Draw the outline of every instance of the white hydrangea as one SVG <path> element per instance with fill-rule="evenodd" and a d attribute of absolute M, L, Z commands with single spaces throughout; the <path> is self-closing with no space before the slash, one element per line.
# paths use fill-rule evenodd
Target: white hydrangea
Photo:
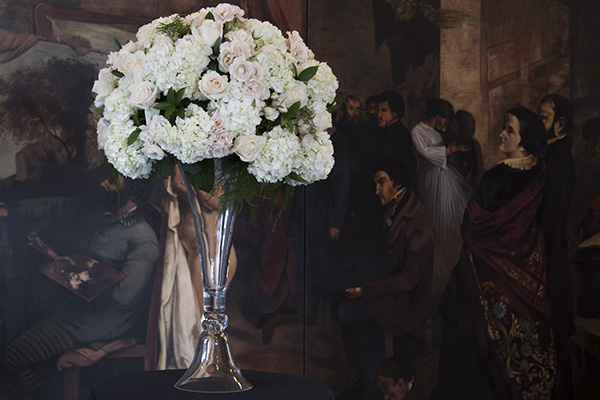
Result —
<path fill-rule="evenodd" d="M 271 45 L 266 46 L 261 48 L 258 54 L 256 54 L 255 59 L 258 63 L 264 73 L 264 81 L 277 93 L 283 93 L 295 83 L 294 73 L 291 66 L 294 62 L 289 55 L 285 55 L 279 52 Z"/>
<path fill-rule="evenodd" d="M 325 179 L 333 168 L 335 162 L 333 155 L 334 149 L 328 133 L 324 132 L 318 132 L 313 136 L 313 140 L 303 140 L 302 144 L 306 144 L 306 147 L 302 146 L 302 150 L 298 158 L 299 161 L 296 168 L 293 171 L 308 182 L 312 183 L 316 181 Z M 299 185 L 301 183 L 288 178 L 285 182 L 291 185 Z"/>
<path fill-rule="evenodd" d="M 129 104 L 130 91 L 128 90 L 129 86 L 125 80 L 121 79 L 117 87 L 105 98 L 104 107 L 104 118 L 110 122 L 121 122 L 130 121 L 131 115 L 136 111 L 134 107 Z"/>
<path fill-rule="evenodd" d="M 157 132 L 154 140 L 164 151 L 173 155 L 179 160 L 186 164 L 190 164 L 212 157 L 212 146 L 215 141 L 211 132 L 213 126 L 213 122 L 207 112 L 195 104 L 191 104 L 186 108 L 185 118 L 177 118 L 174 126 L 169 125 Z"/>
<path fill-rule="evenodd" d="M 255 176 L 259 182 L 263 182 L 274 183 L 282 180 L 288 175 L 297 167 L 298 161 L 297 155 L 301 152 L 301 146 L 300 139 L 294 134 L 284 129 L 279 125 L 266 134 L 266 141 L 256 159 L 249 164 L 248 168 L 248 172 Z"/>
<path fill-rule="evenodd" d="M 263 47 L 267 45 L 271 45 L 279 52 L 286 52 L 286 42 L 280 30 L 275 26 L 269 22 L 265 21 L 259 21 L 255 19 L 250 19 L 248 25 L 248 30 L 251 34 L 257 47 Z"/>
<path fill-rule="evenodd" d="M 265 105 L 264 101 L 262 101 L 246 94 L 241 82 L 232 81 L 229 88 L 227 95 L 215 101 L 211 101 L 208 106 L 209 113 L 220 115 L 227 123 L 227 128 L 234 138 L 241 134 L 255 133 L 257 125 L 261 124 L 261 112 Z"/>
<path fill-rule="evenodd" d="M 129 145 L 127 143 L 129 137 L 134 132 L 136 128 L 131 120 L 123 122 L 124 121 L 112 122 L 108 128 L 108 136 L 104 147 L 104 151 L 107 159 L 122 175 L 133 178 L 148 178 L 153 166 L 153 161 L 144 155 L 142 148 L 143 144 L 141 140 L 136 140 L 133 144 Z"/>
<path fill-rule="evenodd" d="M 318 65 L 318 70 L 314 77 L 307 82 L 307 87 L 309 95 L 314 101 L 321 101 L 327 104 L 331 103 L 334 101 L 339 84 L 330 67 L 326 63 L 313 60 L 309 60 L 299 68 L 299 72 L 309 67 Z"/>

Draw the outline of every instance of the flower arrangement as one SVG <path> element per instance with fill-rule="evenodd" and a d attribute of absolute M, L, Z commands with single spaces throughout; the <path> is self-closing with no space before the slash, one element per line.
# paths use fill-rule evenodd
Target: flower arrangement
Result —
<path fill-rule="evenodd" d="M 226 177 L 232 177 L 232 196 L 250 201 L 268 186 L 308 184 L 326 178 L 334 164 L 333 147 L 326 130 L 332 126 L 331 111 L 335 101 L 338 82 L 329 65 L 314 59 L 314 55 L 297 32 L 290 32 L 284 37 L 279 29 L 268 22 L 244 18 L 244 11 L 237 6 L 223 3 L 211 8 L 205 8 L 184 17 L 177 14 L 157 19 L 139 29 L 136 35 L 137 41 L 122 46 L 116 41 L 118 51 L 109 54 L 106 67 L 101 69 L 92 89 L 97 96 L 90 110 L 102 115 L 97 126 L 99 148 L 104 150 L 107 160 L 120 173 L 131 178 L 146 178 L 161 175 L 168 178 L 176 164 L 180 165 L 195 188 L 209 192 L 215 183 L 215 160 L 220 160 L 220 172 Z"/>

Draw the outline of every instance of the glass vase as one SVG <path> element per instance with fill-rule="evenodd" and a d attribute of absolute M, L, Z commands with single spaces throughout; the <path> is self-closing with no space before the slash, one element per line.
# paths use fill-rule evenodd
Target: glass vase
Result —
<path fill-rule="evenodd" d="M 223 208 L 218 208 L 219 194 L 228 189 L 219 180 L 218 163 L 214 163 L 217 170 L 215 187 L 210 194 L 193 188 L 182 169 L 181 174 L 185 185 L 193 217 L 202 273 L 203 287 L 203 301 L 202 332 L 199 338 L 192 363 L 182 377 L 176 382 L 175 387 L 181 390 L 195 392 L 233 392 L 249 390 L 253 387 L 244 377 L 234 362 L 226 329 L 228 325 L 228 316 L 224 313 L 226 306 L 227 278 L 234 226 L 239 210 L 239 202 L 234 201 Z"/>

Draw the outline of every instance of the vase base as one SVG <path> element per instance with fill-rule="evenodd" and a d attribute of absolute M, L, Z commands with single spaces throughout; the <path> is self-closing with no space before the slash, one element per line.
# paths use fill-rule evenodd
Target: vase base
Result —
<path fill-rule="evenodd" d="M 192 392 L 211 393 L 225 393 L 246 391 L 254 387 L 245 378 L 233 360 L 228 338 L 225 332 L 219 333 L 211 336 L 204 331 L 199 340 L 197 351 L 189 368 L 179 380 L 175 383 L 175 387 L 180 390 Z"/>

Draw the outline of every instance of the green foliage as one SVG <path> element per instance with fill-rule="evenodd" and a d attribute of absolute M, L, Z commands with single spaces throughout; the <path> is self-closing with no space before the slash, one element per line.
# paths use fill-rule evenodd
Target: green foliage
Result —
<path fill-rule="evenodd" d="M 157 30 L 159 33 L 164 34 L 170 37 L 174 41 L 182 37 L 191 33 L 191 29 L 190 27 L 181 16 L 177 15 L 172 22 L 167 23 L 163 23 L 157 26 Z"/>
<path fill-rule="evenodd" d="M 119 78 L 123 77 L 124 75 L 124 74 L 117 70 L 111 70 L 111 73 L 115 76 Z"/>
<path fill-rule="evenodd" d="M 215 181 L 215 164 L 213 159 L 206 159 L 193 164 L 178 163 L 183 173 L 185 173 L 190 184 L 196 189 L 204 191 L 208 193 L 213 189 Z"/>
<path fill-rule="evenodd" d="M 312 66 L 307 68 L 300 72 L 300 74 L 295 78 L 298 80 L 303 82 L 307 82 L 309 80 L 313 77 L 314 77 L 317 72 L 319 66 L 317 64 L 316 66 Z"/>
<path fill-rule="evenodd" d="M 96 103 L 92 103 L 89 108 L 90 111 L 95 114 L 102 114 L 104 111 L 104 106 L 98 107 L 94 104 Z"/>
<path fill-rule="evenodd" d="M 191 102 L 190 99 L 184 97 L 185 88 L 175 91 L 172 87 L 168 92 L 166 97 L 162 96 L 160 100 L 152 107 L 158 110 L 164 111 L 164 115 L 173 125 L 177 117 L 181 118 L 185 118 L 185 110 Z"/>
<path fill-rule="evenodd" d="M 133 144 L 137 139 L 139 136 L 139 135 L 141 132 L 140 128 L 136 128 L 129 136 L 127 140 L 127 144 L 128 146 Z"/>
<path fill-rule="evenodd" d="M 123 48 L 122 47 L 118 39 L 117 38 L 113 38 L 113 39 L 115 46 L 116 50 L 119 51 Z"/>

